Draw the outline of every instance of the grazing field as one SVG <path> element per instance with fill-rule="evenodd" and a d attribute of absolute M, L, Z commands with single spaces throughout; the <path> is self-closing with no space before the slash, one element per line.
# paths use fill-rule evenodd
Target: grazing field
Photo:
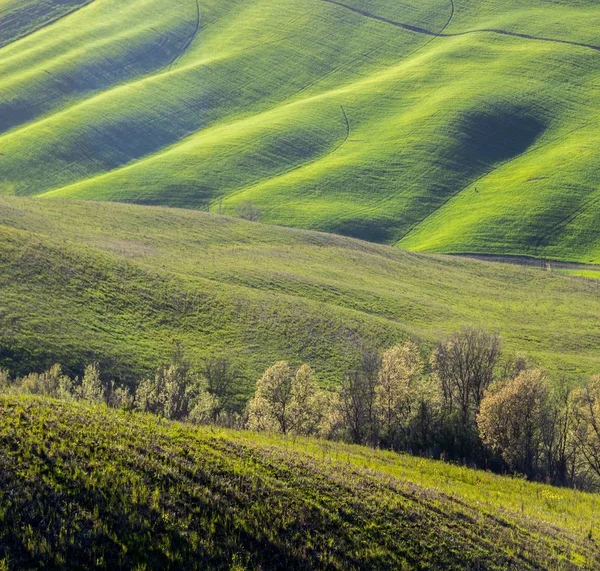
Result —
<path fill-rule="evenodd" d="M 34 567 L 97 568 L 275 569 L 452 569 L 461 570 L 594 569 L 600 565 L 598 496 L 536 484 L 436 462 L 323 441 L 268 436 L 167 423 L 151 416 L 43 399 L 2 396 L 0 400 L 0 561 L 8 570 Z"/>
<path fill-rule="evenodd" d="M 246 373 L 248 392 L 264 369 L 279 360 L 310 363 L 321 382 L 337 384 L 345 371 L 357 365 L 363 348 L 383 349 L 412 336 L 428 347 L 463 326 L 480 326 L 503 335 L 505 353 L 522 353 L 554 374 L 578 378 L 600 372 L 600 296 L 599 281 L 565 276 L 537 268 L 407 252 L 400 249 L 322 233 L 276 227 L 187 210 L 121 204 L 23 198 L 0 198 L 0 365 L 22 374 L 32 369 L 39 371 L 58 361 L 74 372 L 93 359 L 100 361 L 103 372 L 131 379 L 150 373 L 170 356 L 174 339 L 180 341 L 193 361 L 212 355 L 231 357 Z"/>
<path fill-rule="evenodd" d="M 597 153 L 599 138 L 600 9 L 596 0 L 339 0 L 173 0 L 26 0 L 0 0 L 0 193 L 93 199 L 158 204 L 231 213 L 248 202 L 261 210 L 264 222 L 329 231 L 421 251 L 526 255 L 584 262 L 600 262 L 600 195 Z"/>

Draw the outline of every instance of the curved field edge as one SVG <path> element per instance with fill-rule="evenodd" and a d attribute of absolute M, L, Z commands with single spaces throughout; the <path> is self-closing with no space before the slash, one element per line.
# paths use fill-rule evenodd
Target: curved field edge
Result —
<path fill-rule="evenodd" d="M 0 466 L 3 476 L 0 485 L 0 555 L 9 569 L 41 564 L 83 568 L 140 565 L 195 568 L 279 568 L 380 569 L 393 567 L 463 569 L 590 569 L 598 564 L 600 554 L 594 532 L 598 527 L 598 496 L 557 489 L 430 461 L 325 442 L 242 433 L 161 422 L 149 416 L 42 399 L 2 396 L 0 400 Z"/>
<path fill-rule="evenodd" d="M 75 373 L 88 361 L 98 360 L 105 374 L 132 380 L 151 373 L 165 358 L 175 339 L 182 343 L 193 362 L 214 355 L 231 357 L 246 373 L 248 390 L 266 367 L 279 360 L 311 364 L 322 382 L 336 384 L 342 375 L 356 365 L 364 348 L 383 349 L 411 337 L 429 346 L 463 326 L 479 326 L 502 334 L 506 353 L 520 353 L 556 374 L 577 377 L 600 371 L 598 320 L 600 316 L 599 282 L 569 277 L 535 268 L 405 252 L 400 249 L 327 234 L 283 228 L 186 210 L 107 203 L 10 198 L 2 198 L 0 207 L 0 364 L 21 375 L 59 362 Z"/>

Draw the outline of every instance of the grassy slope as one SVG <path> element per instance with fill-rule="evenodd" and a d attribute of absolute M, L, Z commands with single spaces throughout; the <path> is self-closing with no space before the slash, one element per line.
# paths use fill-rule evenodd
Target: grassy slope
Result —
<path fill-rule="evenodd" d="M 0 0 L 0 47 L 8 44 L 24 37 L 46 26 L 50 25 L 69 14 L 90 3 L 92 0 Z"/>
<path fill-rule="evenodd" d="M 498 569 L 591 569 L 600 564 L 598 496 L 558 489 L 435 462 L 319 441 L 296 440 L 163 423 L 153 417 L 44 400 L 0 396 L 0 560 L 8 555 L 10 570 L 46 564 L 63 568 L 131 567 L 148 563 L 154 568 L 272 568 Z"/>
<path fill-rule="evenodd" d="M 165 9 L 165 0 L 95 0 L 92 4 L 0 50 L 0 192 L 100 199 L 219 209 L 230 212 L 242 202 L 251 201 L 262 207 L 267 221 L 344 233 L 419 250 L 537 255 L 590 262 L 600 262 L 598 166 L 595 155 L 598 144 L 600 50 L 595 49 L 600 13 L 596 0 L 484 0 L 330 1 L 243 0 L 178 0 Z M 436 37 L 402 27 L 394 23 L 446 34 Z M 18 4 L 2 0 L 0 5 L 8 14 Z M 532 36 L 517 38 L 497 31 Z M 28 18 L 22 18 L 24 30 L 31 26 Z"/>
<path fill-rule="evenodd" d="M 600 371 L 598 320 L 600 316 L 600 282 L 545 272 L 541 269 L 411 253 L 398 249 L 331 235 L 274 227 L 185 210 L 102 203 L 16 198 L 0 198 L 0 345 L 6 363 L 38 368 L 56 361 L 73 366 L 96 357 L 110 365 L 140 375 L 168 357 L 172 337 L 182 340 L 194 359 L 210 354 L 227 354 L 243 365 L 251 380 L 275 360 L 305 361 L 313 365 L 322 380 L 335 382 L 341 372 L 356 363 L 362 345 L 382 348 L 413 335 L 429 344 L 466 324 L 498 330 L 506 340 L 507 351 L 522 351 L 552 370 L 575 375 Z"/>

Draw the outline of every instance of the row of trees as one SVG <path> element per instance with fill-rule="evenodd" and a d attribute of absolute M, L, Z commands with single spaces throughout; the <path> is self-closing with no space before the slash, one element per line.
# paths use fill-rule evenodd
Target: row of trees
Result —
<path fill-rule="evenodd" d="M 169 365 L 159 368 L 153 377 L 140 381 L 134 391 L 102 381 L 98 365 L 88 365 L 81 379 L 69 379 L 57 365 L 46 372 L 12 380 L 0 370 L 0 390 L 83 400 L 150 412 L 172 420 L 185 420 L 200 424 L 213 423 L 233 427 L 342 440 L 457 461 L 498 471 L 511 472 L 561 485 L 591 488 L 600 483 L 600 375 L 581 387 L 562 382 L 550 383 L 544 371 L 530 367 L 523 358 L 502 359 L 500 337 L 482 330 L 464 329 L 440 343 L 426 359 L 417 344 L 409 342 L 392 347 L 381 355 L 366 350 L 357 369 L 347 372 L 335 392 L 320 389 L 311 368 L 305 364 L 295 370 L 283 361 L 271 366 L 257 382 L 254 395 L 243 409 L 236 397 L 242 377 L 227 359 L 208 359 L 195 371 L 186 360 L 178 347 Z"/>
<path fill-rule="evenodd" d="M 438 345 L 426 362 L 417 345 L 411 342 L 398 345 L 385 352 L 381 358 L 370 352 L 364 354 L 361 367 L 347 374 L 336 393 L 319 390 L 309 366 L 303 365 L 295 372 L 283 361 L 268 369 L 257 383 L 256 392 L 247 407 L 247 428 L 303 435 L 312 435 L 453 460 L 498 471 L 516 473 L 555 484 L 591 488 L 600 483 L 600 375 L 583 386 L 574 386 L 564 382 L 550 382 L 543 370 L 529 367 L 523 358 L 501 359 L 501 345 L 499 337 L 481 330 L 464 329 Z"/>
<path fill-rule="evenodd" d="M 81 378 L 73 379 L 64 374 L 60 365 L 55 365 L 43 373 L 32 373 L 24 377 L 12 379 L 7 371 L 0 370 L 0 393 L 39 395 L 66 400 L 78 400 L 120 408 L 147 412 L 172 420 L 182 420 L 202 424 L 213 423 L 243 428 L 243 415 L 238 412 L 236 404 L 237 386 L 240 375 L 227 359 L 207 359 L 199 370 L 194 370 L 181 354 L 176 354 L 171 363 L 158 368 L 153 377 L 141 380 L 134 389 L 111 382 L 103 382 L 100 369 L 97 363 L 87 365 Z"/>

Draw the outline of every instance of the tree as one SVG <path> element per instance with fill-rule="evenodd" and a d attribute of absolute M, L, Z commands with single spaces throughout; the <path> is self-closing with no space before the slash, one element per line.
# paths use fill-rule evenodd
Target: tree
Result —
<path fill-rule="evenodd" d="M 443 436 L 447 441 L 442 445 L 450 454 L 463 458 L 467 457 L 474 458 L 480 446 L 475 419 L 485 392 L 493 382 L 495 368 L 501 355 L 500 338 L 481 329 L 464 328 L 448 339 L 440 343 L 431 356 L 431 365 L 439 385 L 442 401 L 443 423 Z"/>
<path fill-rule="evenodd" d="M 585 461 L 586 465 L 600 478 L 600 375 L 593 377 L 589 383 L 584 387 L 575 391 L 573 398 L 574 406 L 574 429 L 573 433 L 577 443 L 578 448 Z"/>
<path fill-rule="evenodd" d="M 481 329 L 464 328 L 459 332 L 455 333 L 451 338 L 439 344 L 432 356 L 432 366 L 439 379 L 445 404 L 450 409 L 457 409 L 460 413 L 462 420 L 466 424 L 471 416 L 478 411 L 485 392 L 494 380 L 494 369 L 500 357 L 500 338 L 495 334 L 490 334 Z"/>
<path fill-rule="evenodd" d="M 200 390 L 193 401 L 187 420 L 195 424 L 209 424 L 215 421 L 220 404 L 218 398 L 214 395 L 206 390 Z"/>
<path fill-rule="evenodd" d="M 236 396 L 236 386 L 239 380 L 242 378 L 240 373 L 227 358 L 206 358 L 202 364 L 200 372 L 206 381 L 206 390 L 218 400 L 218 406 L 214 410 L 215 420 L 219 413 L 223 411 L 230 412 L 233 408 L 234 403 Z"/>
<path fill-rule="evenodd" d="M 128 410 L 133 410 L 135 407 L 135 396 L 127 386 L 117 384 L 112 380 L 105 394 L 105 398 L 106 402 L 110 407 Z"/>
<path fill-rule="evenodd" d="M 304 363 L 298 370 L 292 380 L 291 391 L 291 398 L 289 410 L 290 422 L 291 431 L 295 434 L 309 436 L 321 432 L 326 412 L 327 403 L 325 394 L 318 387 L 314 377 L 312 369 Z"/>
<path fill-rule="evenodd" d="M 74 391 L 73 381 L 67 376 L 63 374 L 60 364 L 56 364 L 43 373 L 32 373 L 21 379 L 18 384 L 18 391 L 28 394 L 34 394 L 63 399 L 73 399 Z"/>
<path fill-rule="evenodd" d="M 98 366 L 95 362 L 86 366 L 80 387 L 78 389 L 77 394 L 80 399 L 95 403 L 100 403 L 104 402 L 104 389 L 100 377 L 100 371 Z"/>
<path fill-rule="evenodd" d="M 477 418 L 477 423 L 483 443 L 493 450 L 499 452 L 508 466 L 513 470 L 531 477 L 535 476 L 543 448 L 543 428 L 547 418 L 549 393 L 545 375 L 539 370 L 528 370 L 521 373 L 514 379 L 503 382 L 493 389 L 487 392 L 481 404 L 481 408 Z"/>
<path fill-rule="evenodd" d="M 142 410 L 173 420 L 183 419 L 189 415 L 191 401 L 200 389 L 198 378 L 193 375 L 187 365 L 181 364 L 174 364 L 166 367 L 162 367 L 157 370 L 154 378 L 141 381 L 137 388 L 135 400 L 136 406 Z"/>
<path fill-rule="evenodd" d="M 302 435 L 312 435 L 325 433 L 329 431 L 328 399 L 326 394 L 318 388 L 312 370 L 308 365 L 303 364 L 294 374 L 286 362 L 281 361 L 269 368 L 257 382 L 255 395 L 250 401 L 247 408 L 248 418 L 247 427 L 254 430 L 265 430 Z"/>
<path fill-rule="evenodd" d="M 265 371 L 264 375 L 257 381 L 255 394 L 248 404 L 248 427 L 253 430 L 263 430 L 280 432 L 286 434 L 291 427 L 290 408 L 292 393 L 292 373 L 286 361 L 280 361 Z"/>
<path fill-rule="evenodd" d="M 423 365 L 418 348 L 414 343 L 408 342 L 402 345 L 397 345 L 384 353 L 375 391 L 375 408 L 379 431 L 384 443 L 393 448 L 398 448 L 406 444 L 409 424 L 416 411 L 418 396 L 418 384 Z"/>
<path fill-rule="evenodd" d="M 438 388 L 434 380 L 430 377 L 422 377 L 416 387 L 414 399 L 414 413 L 411 419 L 409 430 L 407 445 L 407 449 L 417 453 L 424 453 L 432 450 L 436 444 L 435 437 L 439 426 L 440 410 L 440 401 Z"/>
<path fill-rule="evenodd" d="M 239 205 L 236 209 L 236 215 L 240 218 L 250 221 L 259 222 L 262 216 L 262 211 L 257 207 L 250 202 L 246 202 Z"/>
<path fill-rule="evenodd" d="M 10 375 L 8 371 L 1 369 L 0 370 L 0 393 L 3 393 L 8 391 L 11 385 Z"/>
<path fill-rule="evenodd" d="M 516 378 L 521 372 L 530 368 L 526 357 L 519 355 L 511 355 L 506 359 L 501 368 L 499 378 L 505 380 Z"/>
<path fill-rule="evenodd" d="M 574 425 L 573 393 L 571 384 L 563 379 L 555 383 L 550 393 L 549 402 L 547 413 L 542 425 L 542 433 L 545 461 L 545 471 L 547 479 L 554 484 L 565 485 L 574 485 L 576 475 L 576 443 L 572 433 Z"/>
<path fill-rule="evenodd" d="M 338 393 L 337 404 L 339 408 L 339 415 L 351 441 L 355 443 L 375 442 L 376 434 L 375 398 L 380 362 L 379 356 L 375 352 L 363 351 L 360 368 L 349 372 L 343 379 Z"/>

